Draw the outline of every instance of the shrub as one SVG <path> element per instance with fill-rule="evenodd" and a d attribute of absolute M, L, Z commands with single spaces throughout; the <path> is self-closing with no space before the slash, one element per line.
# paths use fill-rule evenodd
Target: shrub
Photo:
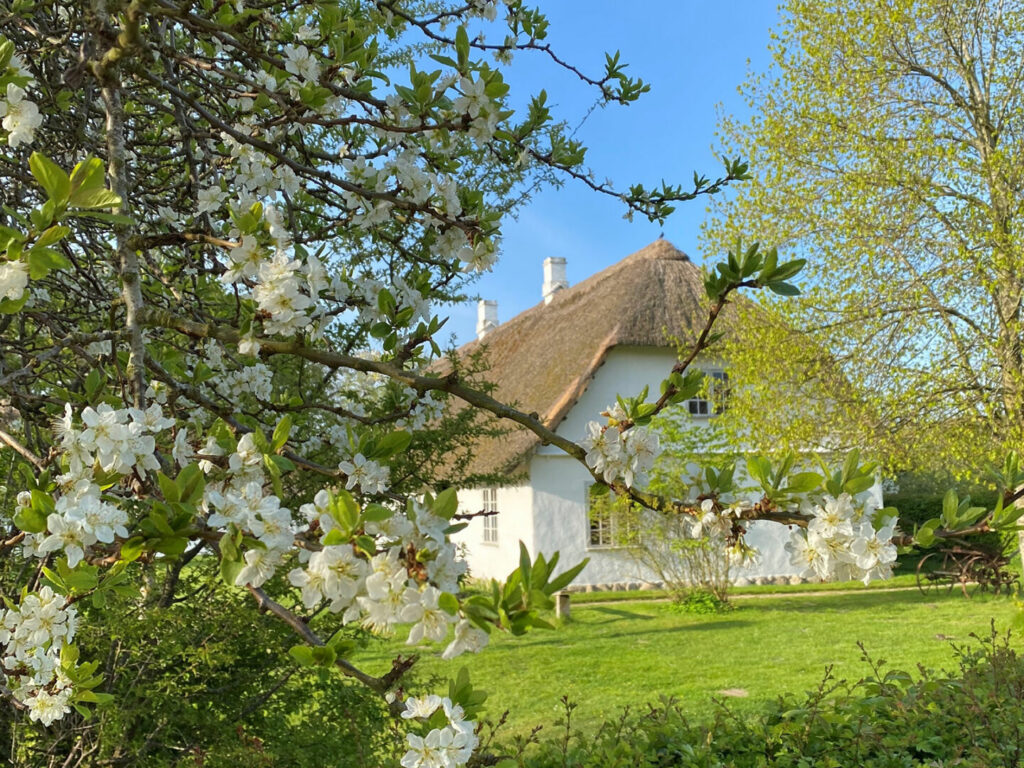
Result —
<path fill-rule="evenodd" d="M 699 588 L 694 588 L 679 594 L 673 594 L 672 609 L 682 612 L 697 614 L 712 614 L 732 610 L 734 606 L 725 599 L 717 596 L 710 591 Z"/>
<path fill-rule="evenodd" d="M 958 668 L 953 674 L 920 669 L 916 676 L 897 670 L 886 670 L 884 661 L 873 661 L 864 653 L 872 674 L 853 684 L 835 680 L 829 671 L 816 691 L 799 696 L 785 696 L 756 716 L 740 716 L 724 704 L 711 721 L 691 722 L 670 698 L 642 713 L 625 712 L 600 726 L 596 734 L 578 734 L 571 729 L 572 705 L 567 703 L 561 736 L 519 748 L 515 764 L 528 768 L 613 768 L 617 766 L 670 768 L 836 768 L 855 765 L 867 768 L 902 768 L 952 766 L 963 768 L 989 768 L 1024 765 L 1024 660 L 1010 644 L 1008 635 L 1000 636 L 993 630 L 990 636 L 976 639 L 972 646 L 953 646 Z"/>
<path fill-rule="evenodd" d="M 717 535 L 694 536 L 694 521 L 683 517 L 671 517 L 634 510 L 630 554 L 637 563 L 655 574 L 676 604 L 687 605 L 696 600 L 721 605 L 727 604 L 730 581 L 730 557 L 722 537 Z"/>

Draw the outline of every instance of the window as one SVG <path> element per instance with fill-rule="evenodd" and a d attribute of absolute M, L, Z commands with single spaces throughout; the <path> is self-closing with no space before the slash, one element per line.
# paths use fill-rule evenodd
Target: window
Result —
<path fill-rule="evenodd" d="M 729 390 L 727 373 L 719 371 L 705 372 L 705 386 L 701 395 L 686 401 L 687 409 L 691 416 L 706 417 L 725 412 Z"/>
<path fill-rule="evenodd" d="M 590 547 L 616 547 L 629 546 L 636 535 L 635 507 L 626 500 L 618 497 L 603 486 L 596 484 L 587 485 L 589 533 L 588 543 Z"/>
<path fill-rule="evenodd" d="M 498 541 L 497 488 L 488 488 L 483 490 L 483 512 L 490 513 L 483 517 L 483 535 L 482 542 L 490 544 L 497 544 Z"/>

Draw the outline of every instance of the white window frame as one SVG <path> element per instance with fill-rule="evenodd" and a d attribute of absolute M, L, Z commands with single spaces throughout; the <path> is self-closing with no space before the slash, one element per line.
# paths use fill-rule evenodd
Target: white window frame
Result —
<path fill-rule="evenodd" d="M 597 550 L 625 549 L 630 546 L 624 539 L 624 535 L 621 529 L 622 525 L 621 513 L 617 514 L 614 510 L 610 511 L 607 521 L 600 520 L 598 525 L 595 529 L 591 506 L 593 483 L 585 483 L 584 488 L 584 494 L 586 513 L 586 550 Z M 625 533 L 626 537 L 630 532 L 627 527 Z M 595 532 L 598 536 L 595 542 Z M 614 495 L 610 490 L 609 495 Z"/>
<path fill-rule="evenodd" d="M 727 372 L 719 370 L 704 371 L 705 378 L 709 380 L 705 396 L 698 396 L 685 401 L 685 406 L 690 416 L 696 418 L 710 418 L 726 411 L 729 388 L 729 377 Z"/>
<path fill-rule="evenodd" d="M 482 543 L 495 546 L 499 543 L 498 536 L 498 523 L 497 488 L 486 488 L 482 490 L 482 511 L 494 513 L 483 516 Z"/>

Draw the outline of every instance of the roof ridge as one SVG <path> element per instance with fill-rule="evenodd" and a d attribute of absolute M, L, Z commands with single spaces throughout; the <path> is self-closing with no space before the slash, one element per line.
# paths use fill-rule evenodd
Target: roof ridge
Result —
<path fill-rule="evenodd" d="M 522 411 L 540 413 L 550 428 L 556 428 L 573 408 L 614 346 L 676 347 L 670 336 L 682 337 L 700 325 L 699 310 L 706 297 L 699 268 L 668 241 L 659 239 L 577 284 L 558 291 L 548 304 L 541 301 L 488 332 L 484 339 L 472 341 L 455 351 L 459 357 L 480 351 L 490 366 L 484 377 L 497 385 L 493 396 L 505 402 L 516 402 Z M 469 471 L 475 475 L 497 474 L 519 466 L 540 440 L 524 428 L 513 427 L 502 437 L 477 441 Z"/>

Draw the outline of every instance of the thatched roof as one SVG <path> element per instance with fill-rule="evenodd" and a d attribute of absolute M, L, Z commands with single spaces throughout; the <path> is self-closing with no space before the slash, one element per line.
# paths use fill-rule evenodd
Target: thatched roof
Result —
<path fill-rule="evenodd" d="M 581 396 L 613 346 L 675 347 L 672 337 L 688 339 L 704 318 L 700 310 L 705 295 L 700 269 L 669 242 L 661 238 L 614 265 L 576 285 L 557 292 L 549 304 L 539 303 L 489 332 L 483 340 L 474 340 L 455 352 L 461 358 L 481 349 L 490 367 L 484 377 L 498 386 L 493 396 L 528 413 L 536 412 L 548 427 L 556 428 Z M 523 470 L 523 462 L 539 443 L 536 434 L 512 424 L 510 432 L 499 438 L 482 439 L 475 447 L 470 472 L 475 475 L 508 474 Z"/>

